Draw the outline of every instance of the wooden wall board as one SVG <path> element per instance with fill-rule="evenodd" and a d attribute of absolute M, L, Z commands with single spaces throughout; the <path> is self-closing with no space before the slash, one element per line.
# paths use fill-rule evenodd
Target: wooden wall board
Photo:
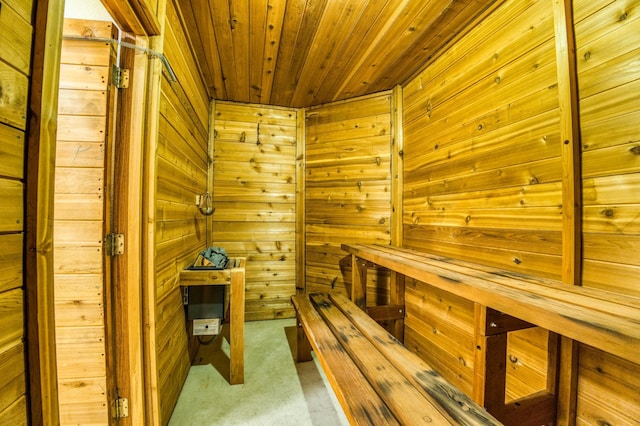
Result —
<path fill-rule="evenodd" d="M 105 117 L 84 116 L 76 116 L 72 118 L 71 116 L 60 116 L 58 119 L 58 129 L 57 127 L 58 140 L 67 141 L 101 142 L 105 140 L 105 131 L 103 130 L 105 126 Z"/>
<path fill-rule="evenodd" d="M 3 326 L 0 332 L 0 348 L 8 348 L 20 344 L 23 335 L 24 313 L 24 291 L 19 288 L 0 293 L 0 312 L 2 312 Z"/>
<path fill-rule="evenodd" d="M 293 309 L 289 301 L 291 296 L 295 294 L 296 272 L 296 225 L 301 213 L 296 212 L 297 184 L 297 113 L 291 109 L 252 104 L 244 105 L 216 101 L 213 115 L 214 131 L 213 195 L 215 212 L 213 216 L 213 244 L 226 248 L 228 255 L 247 257 L 245 315 L 247 319 L 264 319 L 294 316 Z"/>
<path fill-rule="evenodd" d="M 24 174 L 24 154 L 25 150 L 24 139 L 24 132 L 4 124 L 0 124 L 0 157 L 4 160 L 0 164 L 0 176 L 21 179 Z"/>
<path fill-rule="evenodd" d="M 154 161 L 153 204 L 155 223 L 151 224 L 155 229 L 152 251 L 154 259 L 152 300 L 148 301 L 155 307 L 151 313 L 154 326 L 150 340 L 153 361 L 157 371 L 156 398 L 157 405 L 150 408 L 158 411 L 157 417 L 160 424 L 167 424 L 187 374 L 190 364 L 187 343 L 188 339 L 179 281 L 179 272 L 194 260 L 198 252 L 207 246 L 207 222 L 205 216 L 200 214 L 195 204 L 196 195 L 207 192 L 208 146 L 208 98 L 190 49 L 185 41 L 183 22 L 174 2 L 168 1 L 167 6 L 162 49 L 170 63 L 178 81 L 171 82 L 164 71 L 158 95 L 157 143 L 153 148 Z"/>
<path fill-rule="evenodd" d="M 630 425 L 636 423 L 640 415 L 640 408 L 637 398 L 640 383 L 636 365 L 585 346 L 580 351 L 577 416 L 577 423 L 582 422 L 586 424 L 593 422 Z"/>
<path fill-rule="evenodd" d="M 110 80 L 110 68 L 106 66 L 77 65 L 71 64 L 60 64 L 60 71 L 61 75 L 60 86 L 61 89 L 73 89 L 78 90 L 82 89 L 89 90 L 104 90 Z"/>
<path fill-rule="evenodd" d="M 23 276 L 22 255 L 23 235 L 18 233 L 13 234 L 4 234 L 0 235 L 0 293 L 18 288 L 22 286 Z"/>
<path fill-rule="evenodd" d="M 305 199 L 306 283 L 307 291 L 335 291 L 347 294 L 351 279 L 351 265 L 343 262 L 346 255 L 340 250 L 340 244 L 349 241 L 389 243 L 391 220 L 391 107 L 392 93 L 386 92 L 349 101 L 329 104 L 305 110 L 306 117 L 305 178 Z M 373 295 L 367 300 L 388 299 L 388 276 L 378 282 L 370 273 L 367 287 Z"/>
<path fill-rule="evenodd" d="M 0 61 L 0 86 L 3 95 L 0 101 L 0 123 L 4 123 L 19 129 L 25 129 L 27 116 L 28 85 L 29 81 L 26 75 L 2 61 Z"/>
<path fill-rule="evenodd" d="M 26 414 L 28 411 L 26 397 L 22 396 L 12 404 L 4 410 L 0 412 L 0 421 L 6 424 L 19 425 L 24 426 L 28 425 Z"/>
<path fill-rule="evenodd" d="M 10 64 L 18 70 L 22 75 L 30 75 L 30 62 L 32 43 L 32 35 L 33 29 L 31 23 L 31 15 L 32 1 L 14 1 L 3 2 L 3 12 L 0 16 L 0 43 L 4 47 L 0 53 L 0 60 Z M 2 79 L 5 84 L 10 81 L 3 75 Z M 0 69 L 0 74 L 5 72 Z M 9 87 L 4 87 L 5 91 Z M 26 96 L 24 99 L 26 103 Z"/>
<path fill-rule="evenodd" d="M 91 90 L 61 89 L 59 103 L 59 114 L 64 115 L 71 115 L 106 116 L 106 102 L 107 92 L 103 90 Z"/>
<path fill-rule="evenodd" d="M 23 197 L 24 189 L 23 185 L 20 181 L 4 179 L 0 179 L 0 197 L 4 201 L 0 206 L 0 232 L 19 232 L 23 230 L 24 217 L 23 204 Z"/>
<path fill-rule="evenodd" d="M 0 420 L 2 417 L 2 413 L 26 393 L 26 380 L 24 344 L 20 343 L 4 349 L 0 351 Z"/>

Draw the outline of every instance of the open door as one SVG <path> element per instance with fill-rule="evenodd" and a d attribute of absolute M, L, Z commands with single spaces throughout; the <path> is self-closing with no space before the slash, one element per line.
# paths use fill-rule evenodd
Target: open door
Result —
<path fill-rule="evenodd" d="M 114 59 L 111 43 L 81 40 L 86 37 L 108 40 L 114 38 L 112 22 L 73 20 L 66 19 L 64 27 L 61 57 L 55 172 L 54 218 L 54 277 L 57 366 L 60 424 L 109 424 L 113 414 L 111 407 L 115 398 L 117 384 L 113 378 L 115 342 L 110 331 L 111 286 L 110 261 L 104 248 L 104 237 L 109 232 L 111 201 L 109 184 L 113 169 L 112 156 L 108 155 L 113 142 L 108 126 L 115 107 L 110 75 Z"/>
<path fill-rule="evenodd" d="M 124 33 L 117 34 L 111 22 L 66 19 L 65 23 L 61 58 L 54 202 L 54 270 L 57 366 L 61 424 L 139 424 L 144 417 L 142 358 L 142 328 L 140 271 L 141 163 L 140 145 L 135 143 L 137 134 L 141 140 L 142 126 L 134 122 L 143 109 L 134 107 L 144 92 L 147 62 L 138 60 L 145 55 L 134 48 L 122 49 L 118 40 L 126 40 L 123 44 L 135 45 L 136 39 Z M 128 81 L 130 70 L 136 74 L 135 83 Z M 130 403 L 134 404 L 134 416 L 129 415 Z"/>

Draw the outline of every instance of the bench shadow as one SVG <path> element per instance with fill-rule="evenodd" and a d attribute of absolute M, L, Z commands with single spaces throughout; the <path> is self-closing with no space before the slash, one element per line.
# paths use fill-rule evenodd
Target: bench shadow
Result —
<path fill-rule="evenodd" d="M 332 400 L 331 391 L 328 384 L 323 377 L 315 360 L 300 363 L 295 362 L 297 345 L 297 331 L 295 326 L 290 327 L 285 327 L 285 332 L 298 377 L 313 426 L 325 426 L 348 425 L 346 418 L 337 404 L 338 404 L 334 396 Z"/>

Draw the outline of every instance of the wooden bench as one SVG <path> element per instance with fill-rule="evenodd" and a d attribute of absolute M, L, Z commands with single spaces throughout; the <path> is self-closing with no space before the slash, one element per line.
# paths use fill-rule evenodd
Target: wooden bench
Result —
<path fill-rule="evenodd" d="M 394 334 L 402 340 L 404 305 L 404 280 L 408 277 L 474 302 L 474 323 L 476 352 L 474 360 L 473 399 L 506 424 L 543 424 L 555 421 L 556 416 L 559 361 L 558 350 L 558 336 L 564 336 L 640 365 L 640 299 L 600 290 L 568 285 L 558 281 L 534 277 L 408 249 L 376 245 L 353 244 L 341 247 L 352 255 L 352 282 L 351 297 L 357 306 L 367 310 L 376 318 L 396 321 Z M 550 331 L 547 383 L 547 390 L 509 404 L 505 403 L 507 336 L 509 332 L 537 325 Z M 367 268 L 385 268 L 391 271 L 390 307 L 367 307 L 366 298 Z"/>
<path fill-rule="evenodd" d="M 310 350 L 314 351 L 351 424 L 360 425 L 392 425 L 396 424 L 415 425 L 423 424 L 442 425 L 448 424 L 463 425 L 500 425 L 498 421 L 442 377 L 343 295 L 318 293 L 309 295 L 298 295 L 291 298 L 297 313 L 298 329 L 297 362 L 312 360 Z"/>

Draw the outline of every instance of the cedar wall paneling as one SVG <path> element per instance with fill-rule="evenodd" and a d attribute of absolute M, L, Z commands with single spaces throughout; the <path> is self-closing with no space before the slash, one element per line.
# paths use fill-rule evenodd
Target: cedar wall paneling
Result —
<path fill-rule="evenodd" d="M 32 0 L 3 0 L 0 16 L 0 100 L 0 216 L 0 424 L 18 425 L 27 423 L 26 375 L 25 360 L 23 262 L 24 211 L 24 170 L 25 132 L 26 128 L 32 33 Z"/>
<path fill-rule="evenodd" d="M 575 0 L 574 5 L 582 146 L 582 161 L 584 217 L 584 262 L 583 285 L 640 297 L 640 3 L 636 1 Z M 611 424 L 622 425 L 640 424 L 640 366 L 634 365 L 585 346 L 581 346 L 579 357 L 577 423 L 589 425 Z"/>
<path fill-rule="evenodd" d="M 155 320 L 156 357 L 160 419 L 162 424 L 168 423 L 190 366 L 185 319 L 179 280 L 179 272 L 194 260 L 198 252 L 206 247 L 206 218 L 198 212 L 195 202 L 195 196 L 206 191 L 207 172 L 208 120 L 208 99 L 203 86 L 195 71 L 197 67 L 189 50 L 174 2 L 168 1 L 164 42 L 164 51 L 179 81 L 170 83 L 165 74 L 161 87 L 159 131 L 158 143 L 156 149 L 156 178 L 155 281 L 156 285 Z"/>
<path fill-rule="evenodd" d="M 246 320 L 252 320 L 294 317 L 294 312 L 289 299 L 296 293 L 296 256 L 295 237 L 296 223 L 297 113 L 295 109 L 224 102 L 216 102 L 213 107 L 214 131 L 214 185 L 213 244 L 224 248 L 230 256 L 242 256 L 247 258 L 246 275 Z"/>
<path fill-rule="evenodd" d="M 391 224 L 391 92 L 382 94 L 306 109 L 306 178 L 305 183 L 306 223 L 306 292 L 334 290 L 349 294 L 351 282 L 351 271 L 350 258 L 340 248 L 341 243 L 370 243 L 389 244 Z M 374 303 L 379 296 L 379 303 L 386 303 L 386 277 L 381 274 L 370 273 L 368 301 Z"/>
<path fill-rule="evenodd" d="M 562 190 L 553 10 L 549 1 L 508 1 L 404 87 L 404 246 L 494 266 L 517 272 L 560 279 L 561 275 Z M 576 38 L 578 53 L 584 206 L 584 285 L 638 296 L 640 271 L 637 253 L 639 246 L 639 137 L 638 4 L 632 1 L 582 1 L 575 2 Z M 425 283 L 408 282 L 407 287 L 407 314 L 405 342 L 461 389 L 471 392 L 473 359 L 473 305 L 434 289 Z M 578 388 L 578 424 L 637 424 L 640 415 L 638 367 L 584 346 L 580 350 Z M 507 399 L 514 399 L 545 387 L 546 331 L 537 328 L 510 335 L 507 364 Z"/>
<path fill-rule="evenodd" d="M 109 420 L 109 414 L 105 337 L 105 266 L 102 240 L 105 233 L 105 146 L 107 131 L 109 69 L 111 56 L 111 43 L 66 40 L 62 45 L 56 152 L 54 211 L 54 274 L 57 368 L 61 424 L 106 424 Z M 89 28 L 96 37 L 112 38 L 113 25 L 109 22 L 65 20 L 64 36 L 82 36 Z"/>
<path fill-rule="evenodd" d="M 438 254 L 545 277 L 560 278 L 561 256 L 561 168 L 553 12 L 548 1 L 509 1 L 453 46 L 404 88 L 404 183 L 403 240 L 405 246 Z M 405 342 L 465 392 L 471 393 L 473 366 L 473 303 L 435 290 L 426 284 L 411 282 L 407 286 L 407 314 Z M 546 364 L 546 332 L 539 330 L 512 333 L 509 344 L 507 399 L 513 399 L 544 388 Z"/>

